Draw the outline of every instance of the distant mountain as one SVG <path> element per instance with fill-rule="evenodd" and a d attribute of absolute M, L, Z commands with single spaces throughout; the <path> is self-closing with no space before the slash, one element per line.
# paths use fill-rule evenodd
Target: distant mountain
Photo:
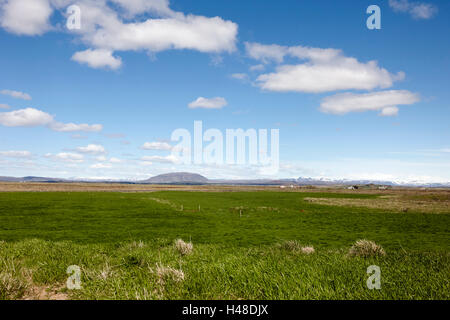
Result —
<path fill-rule="evenodd" d="M 173 173 L 170 173 L 158 175 L 146 180 L 140 182 L 140 183 L 161 184 L 206 184 L 210 181 L 203 176 L 199 174 L 184 172 L 177 172 Z"/>
<path fill-rule="evenodd" d="M 361 186 L 366 185 L 402 186 L 411 187 L 439 187 L 450 188 L 450 182 L 444 183 L 437 183 L 422 181 L 393 181 L 371 180 L 358 180 L 336 179 L 300 177 L 296 179 L 241 179 L 237 180 L 221 179 L 209 179 L 199 174 L 184 172 L 175 172 L 155 176 L 149 179 L 140 181 L 132 180 L 98 179 L 76 178 L 65 179 L 55 178 L 30 176 L 26 177 L 14 177 L 0 176 L 0 181 L 7 182 L 32 182 L 53 183 L 64 182 L 68 183 L 72 182 L 101 183 L 143 184 L 167 184 L 190 185 L 236 185 L 277 186 L 281 185 L 316 186 L 340 186 L 357 185 Z"/>
<path fill-rule="evenodd" d="M 4 176 L 0 176 L 0 181 L 7 182 L 21 182 L 22 180 L 22 178 L 10 177 Z"/>
<path fill-rule="evenodd" d="M 68 180 L 57 178 L 39 177 L 32 176 L 28 176 L 22 178 L 24 182 L 65 182 Z"/>
<path fill-rule="evenodd" d="M 279 185 L 292 184 L 296 184 L 296 179 L 282 179 L 278 180 L 264 179 L 247 179 L 237 180 L 217 179 L 210 179 L 208 184 L 227 185 Z"/>
<path fill-rule="evenodd" d="M 18 178 L 14 177 L 10 177 L 0 176 L 0 181 L 9 182 L 68 182 L 68 180 L 58 178 L 38 177 L 33 176 L 21 177 Z"/>

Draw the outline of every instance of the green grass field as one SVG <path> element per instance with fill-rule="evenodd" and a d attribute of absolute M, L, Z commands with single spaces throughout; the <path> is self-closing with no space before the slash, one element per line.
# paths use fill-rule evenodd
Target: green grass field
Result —
<path fill-rule="evenodd" d="M 307 198 L 332 198 L 377 199 L 377 194 L 357 194 L 304 192 L 207 192 L 163 191 L 146 193 L 92 192 L 0 192 L 0 299 L 51 298 L 53 294 L 72 299 L 450 299 L 450 213 L 422 213 L 418 211 L 399 212 L 390 210 L 323 205 L 304 200 Z M 357 239 L 369 239 L 382 246 L 386 252 L 386 256 L 351 257 L 346 253 Z M 68 265 L 78 265 L 81 269 L 82 290 L 68 290 L 65 286 Z M 378 265 L 381 270 L 381 290 L 369 290 L 366 285 L 367 275 L 366 270 L 369 265 Z M 194 249 L 190 255 L 181 255 L 174 246 L 174 240 L 179 238 L 193 243 Z M 314 246 L 315 252 L 309 255 L 285 244 L 291 240 L 300 245 Z"/>

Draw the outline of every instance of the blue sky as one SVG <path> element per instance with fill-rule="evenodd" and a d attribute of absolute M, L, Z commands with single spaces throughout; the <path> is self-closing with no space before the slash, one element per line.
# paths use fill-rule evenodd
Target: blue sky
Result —
<path fill-rule="evenodd" d="M 140 179 L 171 171 L 191 171 L 213 178 L 312 177 L 339 178 L 366 178 L 380 180 L 450 182 L 450 39 L 450 3 L 446 1 L 405 0 L 361 1 L 228 1 L 102 0 L 0 0 L 0 175 L 15 176 L 31 175 L 61 177 Z M 256 166 L 184 165 L 174 160 L 169 149 L 171 132 L 179 127 L 193 131 L 193 120 L 202 120 L 204 128 L 280 129 L 280 169 L 277 174 L 268 176 Z M 381 30 L 368 30 L 366 8 L 373 3 L 381 8 Z M 81 10 L 81 29 L 68 30 L 66 9 L 75 3 Z M 201 97 L 210 104 L 200 103 L 193 109 L 188 105 Z M 226 102 L 215 104 L 214 97 Z M 142 148 L 146 142 L 152 148 Z"/>

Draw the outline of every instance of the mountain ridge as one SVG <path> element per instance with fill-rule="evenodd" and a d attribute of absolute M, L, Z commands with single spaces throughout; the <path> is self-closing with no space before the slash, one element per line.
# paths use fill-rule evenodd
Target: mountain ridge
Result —
<path fill-rule="evenodd" d="M 333 186 L 342 185 L 346 186 L 355 185 L 371 185 L 398 186 L 421 187 L 450 187 L 450 182 L 445 182 L 441 183 L 433 182 L 413 181 L 407 182 L 383 180 L 353 179 L 337 179 L 315 178 L 302 177 L 286 179 L 209 179 L 197 173 L 183 172 L 172 172 L 154 176 L 148 179 L 142 180 L 110 179 L 97 179 L 75 178 L 64 179 L 62 178 L 40 177 L 32 176 L 20 177 L 0 176 L 0 182 L 18 182 L 67 183 L 75 182 L 98 183 L 119 183 L 142 184 L 173 184 L 196 185 L 288 185 L 305 186 L 309 185 L 316 186 Z"/>

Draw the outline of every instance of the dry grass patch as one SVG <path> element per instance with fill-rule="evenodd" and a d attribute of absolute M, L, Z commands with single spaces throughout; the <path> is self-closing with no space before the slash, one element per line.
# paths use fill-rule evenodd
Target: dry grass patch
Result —
<path fill-rule="evenodd" d="M 304 246 L 297 241 L 295 240 L 288 240 L 278 245 L 282 248 L 282 249 L 296 253 L 311 254 L 315 252 L 315 251 L 314 247 L 310 246 Z"/>
<path fill-rule="evenodd" d="M 348 253 L 349 256 L 370 257 L 375 256 L 385 256 L 386 254 L 383 248 L 379 245 L 372 241 L 362 239 L 357 241 L 356 242 L 350 249 Z"/>
<path fill-rule="evenodd" d="M 182 255 L 188 255 L 192 253 L 193 251 L 193 244 L 190 242 L 186 242 L 181 239 L 177 239 L 174 244 L 177 251 Z"/>
<path fill-rule="evenodd" d="M 308 247 L 302 247 L 301 252 L 305 254 L 311 254 L 315 252 L 315 251 L 314 247 L 310 246 L 306 246 Z"/>
<path fill-rule="evenodd" d="M 10 300 L 19 299 L 23 297 L 26 292 L 28 287 L 27 283 L 23 280 L 15 276 L 9 272 L 0 272 L 0 300 Z"/>
<path fill-rule="evenodd" d="M 163 285 L 165 284 L 167 280 L 173 281 L 177 283 L 181 282 L 185 279 L 185 275 L 183 271 L 171 267 L 160 265 L 162 264 L 157 264 L 156 267 L 156 274 L 158 278 L 158 282 Z"/>
<path fill-rule="evenodd" d="M 305 201 L 323 205 L 338 206 L 361 207 L 390 210 L 401 212 L 411 212 L 438 213 L 450 213 L 450 201 L 415 200 L 406 198 L 399 195 L 388 195 L 373 199 L 345 198 L 316 198 L 308 197 L 304 198 Z"/>

